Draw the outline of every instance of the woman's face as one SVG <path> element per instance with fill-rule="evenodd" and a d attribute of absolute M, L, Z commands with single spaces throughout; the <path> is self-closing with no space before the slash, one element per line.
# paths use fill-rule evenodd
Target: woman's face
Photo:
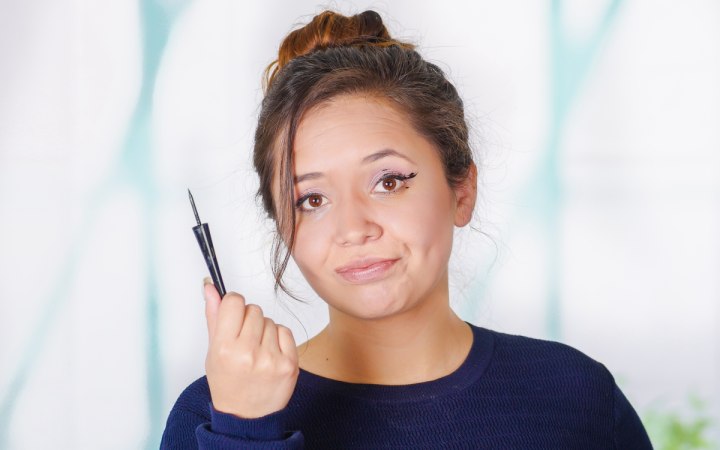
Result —
<path fill-rule="evenodd" d="M 475 177 L 471 176 L 465 186 L 454 190 L 447 183 L 438 153 L 429 141 L 415 131 L 402 113 L 381 100 L 362 96 L 343 96 L 323 104 L 306 114 L 297 131 L 294 158 L 296 221 L 296 240 L 292 256 L 312 288 L 334 309 L 350 316 L 369 319 L 391 316 L 429 302 L 447 300 L 447 267 L 451 250 L 454 225 L 463 226 L 469 221 L 475 198 Z"/>

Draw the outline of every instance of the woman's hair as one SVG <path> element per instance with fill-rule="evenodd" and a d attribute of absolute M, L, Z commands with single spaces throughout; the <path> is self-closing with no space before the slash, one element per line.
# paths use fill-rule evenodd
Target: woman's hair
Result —
<path fill-rule="evenodd" d="M 296 132 L 304 114 L 314 108 L 339 96 L 360 95 L 385 101 L 404 114 L 415 130 L 425 137 L 437 150 L 443 165 L 446 178 L 451 187 L 457 187 L 466 177 L 473 162 L 462 101 L 455 88 L 445 77 L 441 69 L 423 59 L 412 45 L 392 38 L 376 11 L 368 11 L 349 17 L 330 11 L 324 11 L 314 17 L 310 23 L 290 33 L 281 44 L 277 60 L 266 68 L 264 82 L 265 93 L 255 134 L 254 165 L 260 180 L 257 196 L 261 198 L 266 214 L 275 221 L 277 233 L 273 247 L 273 270 L 276 292 L 278 288 L 297 299 L 286 287 L 282 278 L 294 246 L 296 220 L 294 202 L 293 149 Z M 273 179 L 278 176 L 277 205 L 272 194 Z"/>

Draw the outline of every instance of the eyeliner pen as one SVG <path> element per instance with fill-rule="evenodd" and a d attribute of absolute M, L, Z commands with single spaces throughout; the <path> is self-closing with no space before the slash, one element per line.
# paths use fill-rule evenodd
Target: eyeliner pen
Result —
<path fill-rule="evenodd" d="M 215 286 L 222 299 L 225 296 L 226 292 L 220 271 L 212 242 L 210 231 L 207 223 L 201 223 L 195 204 L 193 197 L 189 189 L 188 190 L 189 198 L 197 223 L 197 225 L 192 228 L 206 262 L 206 263 Z"/>

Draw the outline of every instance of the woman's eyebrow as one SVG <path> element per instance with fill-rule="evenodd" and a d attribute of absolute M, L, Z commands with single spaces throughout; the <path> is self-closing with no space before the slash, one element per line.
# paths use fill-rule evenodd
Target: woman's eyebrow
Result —
<path fill-rule="evenodd" d="M 313 172 L 309 173 L 294 177 L 294 184 L 297 184 L 304 181 L 309 180 L 320 178 L 324 175 L 320 172 Z"/>
<path fill-rule="evenodd" d="M 394 156 L 399 157 L 408 161 L 414 164 L 416 163 L 408 157 L 401 153 L 395 150 L 391 149 L 384 149 L 376 152 L 372 154 L 366 156 L 362 159 L 361 164 L 367 164 L 389 156 Z M 297 184 L 307 180 L 311 180 L 323 177 L 323 173 L 319 172 L 311 172 L 298 176 L 294 177 L 294 183 Z"/>
<path fill-rule="evenodd" d="M 367 156 L 362 159 L 362 164 L 365 164 L 376 161 L 382 158 L 389 156 L 396 156 L 404 159 L 414 164 L 416 164 L 412 160 L 403 154 L 392 149 L 384 149 Z"/>

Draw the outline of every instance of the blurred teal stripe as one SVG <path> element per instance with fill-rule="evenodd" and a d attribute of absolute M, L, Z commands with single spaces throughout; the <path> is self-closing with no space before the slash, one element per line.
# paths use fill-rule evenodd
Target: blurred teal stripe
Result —
<path fill-rule="evenodd" d="M 601 42 L 605 39 L 617 17 L 621 4 L 621 0 L 614 0 L 610 2 L 594 31 L 586 42 L 577 42 L 570 37 L 567 28 L 562 22 L 562 0 L 553 0 L 551 4 L 550 25 L 551 41 L 551 96 L 552 100 L 551 120 L 548 139 L 545 150 L 545 158 L 537 173 L 536 189 L 530 187 L 530 197 L 540 198 L 536 204 L 539 208 L 536 212 L 540 218 L 549 244 L 549 275 L 546 297 L 546 332 L 549 339 L 560 340 L 562 332 L 562 314 L 560 300 L 560 287 L 562 270 L 560 228 L 561 213 L 564 207 L 564 189 L 560 176 L 560 143 L 566 129 L 566 122 L 572 107 L 580 95 L 593 61 L 598 55 Z"/>
<path fill-rule="evenodd" d="M 537 222 L 547 241 L 547 289 L 545 293 L 545 326 L 547 338 L 560 341 L 562 334 L 562 311 L 560 299 L 560 290 L 562 270 L 560 228 L 561 213 L 564 206 L 564 190 L 560 176 L 560 142 L 566 131 L 566 122 L 573 105 L 581 95 L 583 84 L 603 41 L 608 34 L 619 13 L 622 0 L 611 1 L 587 42 L 578 42 L 571 38 L 562 20 L 564 3 L 560 0 L 552 0 L 550 4 L 549 26 L 551 63 L 550 68 L 550 120 L 541 159 L 535 171 L 518 194 L 521 204 L 532 207 L 527 215 Z M 492 282 L 492 271 L 487 267 L 479 271 L 471 291 L 470 311 L 466 313 L 468 317 L 475 317 L 485 291 Z M 529 219 L 525 216 L 512 218 L 510 223 L 525 222 Z"/>
<path fill-rule="evenodd" d="M 152 102 L 157 74 L 173 22 L 188 3 L 175 3 L 172 8 L 164 8 L 160 3 L 150 0 L 140 0 L 140 15 L 142 38 L 142 82 L 139 96 L 122 147 L 119 160 L 90 200 L 81 225 L 74 235 L 68 254 L 65 258 L 41 315 L 22 353 L 21 360 L 0 403 L 0 448 L 8 448 L 8 429 L 19 398 L 25 387 L 30 374 L 40 355 L 59 313 L 66 305 L 70 288 L 76 277 L 79 263 L 87 247 L 87 239 L 95 225 L 99 208 L 119 189 L 128 185 L 138 193 L 142 201 L 144 237 L 145 261 L 137 263 L 139 267 L 147 267 L 146 294 L 146 387 L 148 403 L 149 431 L 144 448 L 158 448 L 164 425 L 162 367 L 159 340 L 159 298 L 156 262 L 156 233 L 158 197 L 158 189 L 152 164 L 151 130 Z"/>
<path fill-rule="evenodd" d="M 173 23 L 187 3 L 175 3 L 173 8 L 151 0 L 141 0 L 140 7 L 142 40 L 143 70 L 142 84 L 137 104 L 130 125 L 121 156 L 121 166 L 127 178 L 139 192 L 143 201 L 145 265 L 147 269 L 146 290 L 146 389 L 148 405 L 148 433 L 144 447 L 148 449 L 158 449 L 164 424 L 163 397 L 163 381 L 159 331 L 159 298 L 157 274 L 156 248 L 157 236 L 158 187 L 154 176 L 152 152 L 152 136 L 151 125 L 152 121 L 153 99 L 159 69 Z"/>
<path fill-rule="evenodd" d="M 31 375 L 31 372 L 41 353 L 60 311 L 66 306 L 70 289 L 75 280 L 78 264 L 86 250 L 88 241 L 87 237 L 91 230 L 97 217 L 94 211 L 86 210 L 85 216 L 70 242 L 68 252 L 54 282 L 50 284 L 50 297 L 42 304 L 46 305 L 41 311 L 40 317 L 34 327 L 29 339 L 20 355 L 21 359 L 18 367 L 10 378 L 10 382 L 0 401 L 0 449 L 8 449 L 8 429 L 19 398 L 23 391 Z M 102 193 L 107 193 L 108 189 L 102 189 Z"/>

